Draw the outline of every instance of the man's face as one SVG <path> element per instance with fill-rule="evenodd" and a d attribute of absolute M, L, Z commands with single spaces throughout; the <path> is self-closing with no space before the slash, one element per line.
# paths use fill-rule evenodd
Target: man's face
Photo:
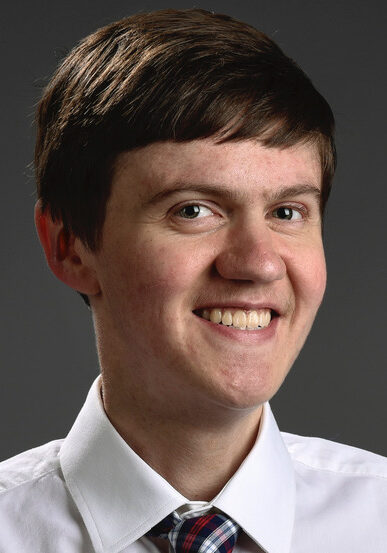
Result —
<path fill-rule="evenodd" d="M 102 293 L 91 298 L 94 314 L 102 367 L 111 377 L 127 383 L 151 399 L 161 397 L 188 406 L 191 401 L 221 405 L 233 409 L 253 408 L 271 398 L 279 388 L 306 339 L 323 296 L 326 280 L 319 205 L 321 169 L 316 149 L 308 144 L 285 149 L 266 148 L 255 141 L 233 142 L 217 145 L 210 139 L 182 143 L 163 142 L 120 155 L 117 161 L 103 232 L 102 249 L 92 258 Z M 246 324 L 256 328 L 258 323 L 265 328 L 252 330 L 242 328 Z"/>

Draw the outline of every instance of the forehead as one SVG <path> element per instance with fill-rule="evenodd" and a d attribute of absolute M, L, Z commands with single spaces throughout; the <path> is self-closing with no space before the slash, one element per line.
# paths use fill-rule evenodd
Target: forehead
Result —
<path fill-rule="evenodd" d="M 136 193 L 141 197 L 157 193 L 172 186 L 214 185 L 222 189 L 249 194 L 252 190 L 264 193 L 279 187 L 310 184 L 321 189 L 321 165 L 317 146 L 310 144 L 303 144 L 281 149 L 265 147 L 257 141 L 250 140 L 217 144 L 212 139 L 203 139 L 184 143 L 168 142 L 155 143 L 136 150 L 120 154 L 116 162 L 113 183 L 126 189 L 130 183 L 131 194 Z"/>

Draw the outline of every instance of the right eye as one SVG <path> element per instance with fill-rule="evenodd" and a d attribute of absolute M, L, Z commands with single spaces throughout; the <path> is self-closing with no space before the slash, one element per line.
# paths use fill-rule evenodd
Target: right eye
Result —
<path fill-rule="evenodd" d="M 213 215 L 213 212 L 207 207 L 202 205 L 196 204 L 190 204 L 180 208 L 176 213 L 176 215 L 181 217 L 185 219 L 195 219 L 205 217 L 203 216 Z"/>

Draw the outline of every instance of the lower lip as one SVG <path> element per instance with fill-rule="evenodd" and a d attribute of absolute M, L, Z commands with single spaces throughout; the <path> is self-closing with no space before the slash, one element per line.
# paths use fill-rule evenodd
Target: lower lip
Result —
<path fill-rule="evenodd" d="M 194 316 L 205 325 L 209 331 L 212 331 L 223 337 L 245 344 L 253 344 L 262 343 L 268 341 L 274 337 L 278 325 L 279 317 L 278 316 L 273 318 L 268 326 L 260 330 L 240 330 L 226 325 L 213 323 L 197 315 Z"/>

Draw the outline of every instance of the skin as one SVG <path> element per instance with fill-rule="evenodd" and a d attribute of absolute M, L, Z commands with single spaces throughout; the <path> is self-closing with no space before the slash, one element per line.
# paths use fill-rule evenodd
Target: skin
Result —
<path fill-rule="evenodd" d="M 160 142 L 117 157 L 101 246 L 97 252 L 90 252 L 76 236 L 64 242 L 62 227 L 36 206 L 36 224 L 50 267 L 59 278 L 73 288 L 88 295 L 91 303 L 101 367 L 103 400 L 107 415 L 120 434 L 135 451 L 187 498 L 193 500 L 211 500 L 232 476 L 250 450 L 256 438 L 263 404 L 277 392 L 304 343 L 322 300 L 326 283 L 326 272 L 321 230 L 319 195 L 321 188 L 321 169 L 316 147 L 304 144 L 285 149 L 267 148 L 253 140 L 217 145 L 211 138 L 184 143 Z M 275 306 L 279 314 L 271 330 L 253 332 L 231 329 L 225 335 L 192 312 L 199 307 L 224 305 L 237 306 Z M 199 212 L 196 218 L 188 218 L 194 204 Z M 284 218 L 284 206 L 291 219 Z M 168 188 L 175 193 L 162 195 Z"/>

